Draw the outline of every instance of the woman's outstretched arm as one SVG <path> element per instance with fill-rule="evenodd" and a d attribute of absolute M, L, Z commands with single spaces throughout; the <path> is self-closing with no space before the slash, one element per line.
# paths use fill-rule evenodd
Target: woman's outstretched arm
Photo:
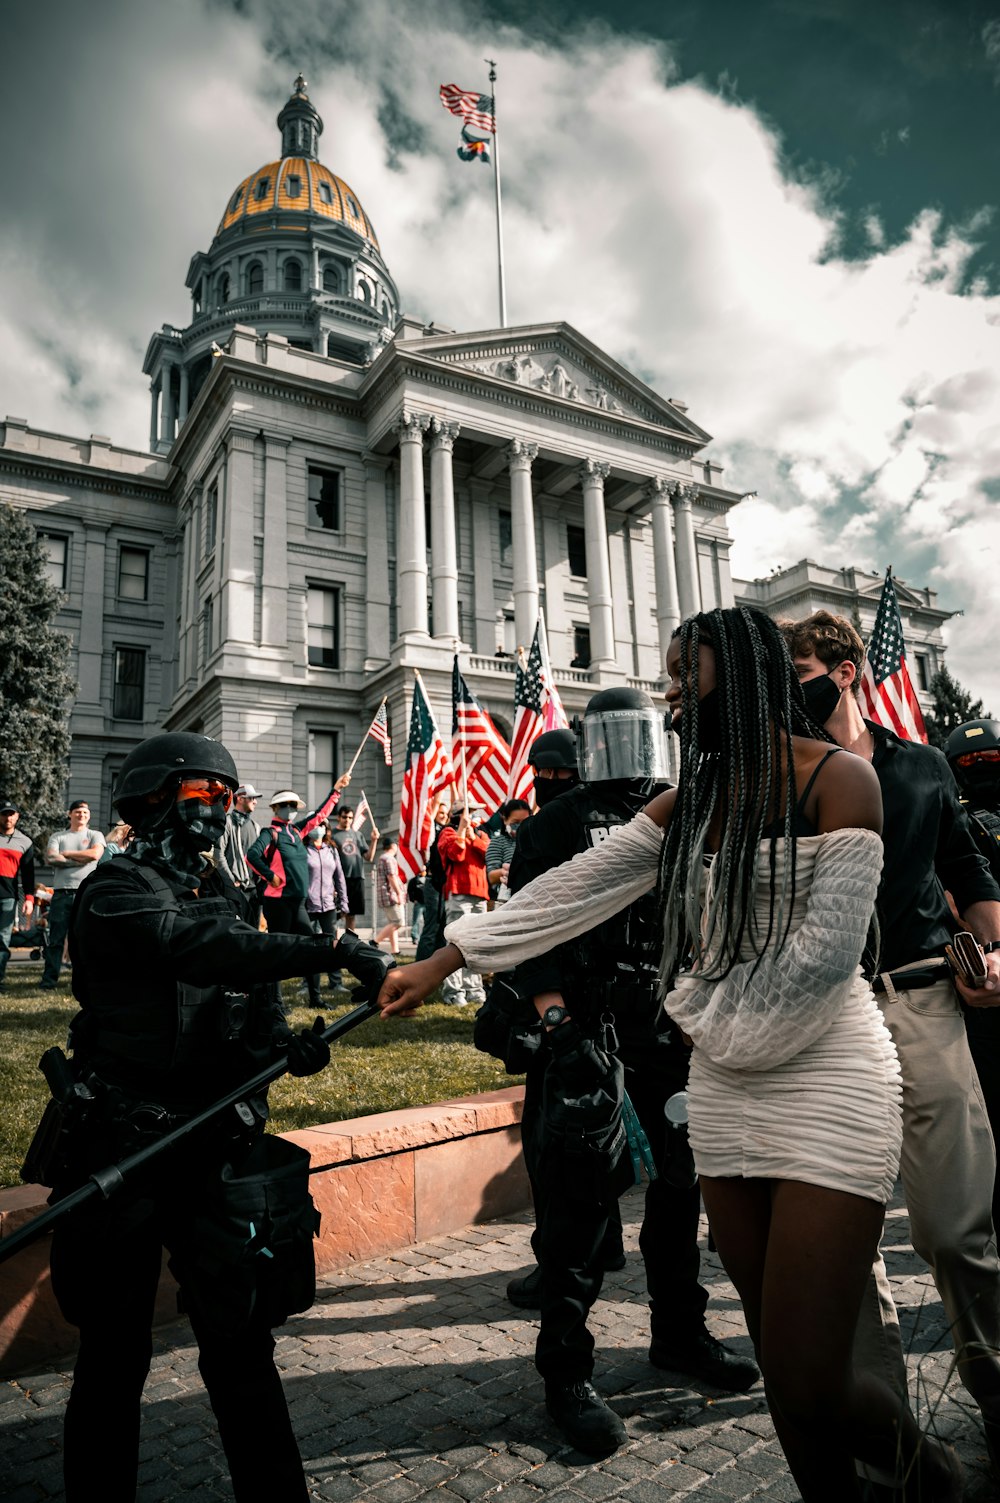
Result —
<path fill-rule="evenodd" d="M 673 801 L 672 791 L 658 798 L 628 824 L 616 828 L 607 840 L 537 878 L 492 913 L 468 915 L 448 925 L 446 934 L 449 944 L 426 961 L 396 969 L 388 975 L 379 997 L 382 1017 L 410 1014 L 447 975 L 462 966 L 485 972 L 508 969 L 586 932 L 634 901 L 656 884 L 664 825 Z"/>

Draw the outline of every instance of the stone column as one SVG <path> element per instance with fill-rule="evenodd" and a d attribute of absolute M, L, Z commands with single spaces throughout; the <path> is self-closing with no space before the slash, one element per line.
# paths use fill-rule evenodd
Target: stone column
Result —
<path fill-rule="evenodd" d="M 681 618 L 671 520 L 670 500 L 672 487 L 663 477 L 653 477 L 646 486 L 646 497 L 650 501 L 653 538 L 655 590 L 659 653 L 659 678 L 664 678 L 666 657 L 672 635 Z"/>
<path fill-rule="evenodd" d="M 589 459 L 582 461 L 580 472 L 583 493 L 589 617 L 591 640 L 591 667 L 595 670 L 612 670 L 616 667 L 611 579 L 604 498 L 604 482 L 610 471 L 610 464 Z"/>
<path fill-rule="evenodd" d="M 676 570 L 680 614 L 683 619 L 701 609 L 697 563 L 697 551 L 692 511 L 692 505 L 698 494 L 697 486 L 675 483 L 671 488 L 671 497 L 674 510 L 674 528 L 676 543 Z"/>
<path fill-rule="evenodd" d="M 513 590 L 515 608 L 515 642 L 528 650 L 537 624 L 539 603 L 539 588 L 531 474 L 531 466 L 538 453 L 538 445 L 515 438 L 505 451 L 510 473 L 512 540 Z"/>
<path fill-rule="evenodd" d="M 181 365 L 180 370 L 180 385 L 178 419 L 178 425 L 182 425 L 187 418 L 189 407 L 189 373 L 187 365 Z"/>
<path fill-rule="evenodd" d="M 253 546 L 253 480 L 255 435 L 247 431 L 231 430 L 228 436 L 228 455 L 225 490 L 220 486 L 218 526 L 221 531 L 221 542 L 216 545 L 217 556 L 221 550 L 221 639 L 223 643 L 231 642 L 254 643 L 254 602 L 255 588 Z"/>
<path fill-rule="evenodd" d="M 173 364 L 166 364 L 162 367 L 161 382 L 161 406 L 160 417 L 161 421 L 160 440 L 168 445 L 172 445 L 174 438 L 174 430 L 176 413 L 173 389 Z"/>
<path fill-rule="evenodd" d="M 454 442 L 459 433 L 459 424 L 435 417 L 430 420 L 431 440 L 430 465 L 431 561 L 434 637 L 456 646 L 459 639 L 457 585 L 457 550 L 452 459 Z"/>
<path fill-rule="evenodd" d="M 158 400 L 160 392 L 160 384 L 158 379 L 150 382 L 151 401 L 150 412 L 150 430 L 149 447 L 151 452 L 155 452 L 158 436 Z"/>
<path fill-rule="evenodd" d="M 469 480 L 472 515 L 473 567 L 475 582 L 473 652 L 484 656 L 493 656 L 496 646 L 496 609 L 494 583 L 496 571 L 493 542 L 494 518 L 490 503 L 493 482 L 479 478 Z"/>
<path fill-rule="evenodd" d="M 290 440 L 284 438 L 265 436 L 265 453 L 263 548 L 261 582 L 261 645 L 286 649 L 288 644 L 287 617 L 288 570 L 287 565 L 287 452 Z"/>
<path fill-rule="evenodd" d="M 364 458 L 366 532 L 365 542 L 367 586 L 366 591 L 366 646 L 365 669 L 370 671 L 382 666 L 389 661 L 390 584 L 389 580 L 386 475 L 389 460 L 367 453 Z"/>
<path fill-rule="evenodd" d="M 426 536 L 424 504 L 423 435 L 430 423 L 429 415 L 404 411 L 395 428 L 400 448 L 400 496 L 397 535 L 397 577 L 398 637 L 402 640 L 414 637 L 426 637 L 428 632 Z"/>
<path fill-rule="evenodd" d="M 317 245 L 313 245 L 311 251 L 311 284 L 314 290 L 321 291 L 320 262 L 319 249 Z"/>

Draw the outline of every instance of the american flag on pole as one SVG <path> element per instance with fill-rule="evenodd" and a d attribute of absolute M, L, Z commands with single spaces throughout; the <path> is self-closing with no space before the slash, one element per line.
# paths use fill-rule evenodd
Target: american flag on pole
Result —
<path fill-rule="evenodd" d="M 511 750 L 511 762 L 508 789 L 508 798 L 528 799 L 532 791 L 533 771 L 528 761 L 531 746 L 543 729 L 544 684 L 538 626 L 537 625 L 527 659 L 520 650 L 515 673 L 514 702 L 515 714 Z"/>
<path fill-rule="evenodd" d="M 453 671 L 453 702 L 452 757 L 455 768 L 470 804 L 479 804 L 491 814 L 506 800 L 512 751 L 463 679 L 456 654 Z"/>
<path fill-rule="evenodd" d="M 887 571 L 863 670 L 860 688 L 861 708 L 867 718 L 891 730 L 904 739 L 926 742 L 927 736 L 918 700 L 907 669 L 901 618 L 890 569 Z"/>
<path fill-rule="evenodd" d="M 384 761 L 386 766 L 392 766 L 392 757 L 391 746 L 387 715 L 386 703 L 384 699 L 377 711 L 367 734 L 381 744 L 383 748 Z"/>
<path fill-rule="evenodd" d="M 362 790 L 360 799 L 355 809 L 352 827 L 357 832 L 371 816 L 371 810 L 364 790 Z"/>
<path fill-rule="evenodd" d="M 496 124 L 492 98 L 477 91 L 464 91 L 454 84 L 440 85 L 439 92 L 442 104 L 451 113 L 464 119 L 466 124 L 476 129 L 495 134 Z"/>
<path fill-rule="evenodd" d="M 405 879 L 418 875 L 424 870 L 426 852 L 431 842 L 431 818 L 437 795 L 454 783 L 455 775 L 450 758 L 425 695 L 421 681 L 417 677 L 414 686 L 402 792 L 397 862 Z"/>
<path fill-rule="evenodd" d="M 540 611 L 537 632 L 542 665 L 542 680 L 546 695 L 544 706 L 544 723 L 542 729 L 546 732 L 551 730 L 569 728 L 569 721 L 554 682 L 554 677 L 549 656 L 544 613 Z"/>

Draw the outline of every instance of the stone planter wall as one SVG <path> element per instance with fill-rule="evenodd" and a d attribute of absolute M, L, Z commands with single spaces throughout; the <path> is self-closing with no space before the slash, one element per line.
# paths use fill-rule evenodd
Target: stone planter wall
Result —
<path fill-rule="evenodd" d="M 469 1225 L 518 1211 L 530 1204 L 530 1193 L 520 1149 L 521 1087 L 421 1107 L 318 1126 L 286 1135 L 311 1153 L 311 1191 L 323 1219 L 315 1256 L 319 1274 L 340 1269 Z M 47 1236 L 0 1267 L 0 1376 L 7 1377 L 39 1369 L 74 1349 L 76 1331 L 63 1321 L 50 1290 Z M 19 1229 L 45 1206 L 47 1191 L 33 1185 L 0 1190 L 0 1239 Z M 158 1324 L 176 1317 L 175 1285 L 165 1267 L 158 1294 L 156 1317 Z"/>

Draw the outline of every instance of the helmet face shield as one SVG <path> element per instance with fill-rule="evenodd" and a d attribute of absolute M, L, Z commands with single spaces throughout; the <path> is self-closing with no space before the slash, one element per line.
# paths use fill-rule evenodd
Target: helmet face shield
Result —
<path fill-rule="evenodd" d="M 587 782 L 622 780 L 662 781 L 668 779 L 668 757 L 663 715 L 653 707 L 605 709 L 595 714 L 586 714 L 583 721 L 580 763 L 581 777 Z"/>

